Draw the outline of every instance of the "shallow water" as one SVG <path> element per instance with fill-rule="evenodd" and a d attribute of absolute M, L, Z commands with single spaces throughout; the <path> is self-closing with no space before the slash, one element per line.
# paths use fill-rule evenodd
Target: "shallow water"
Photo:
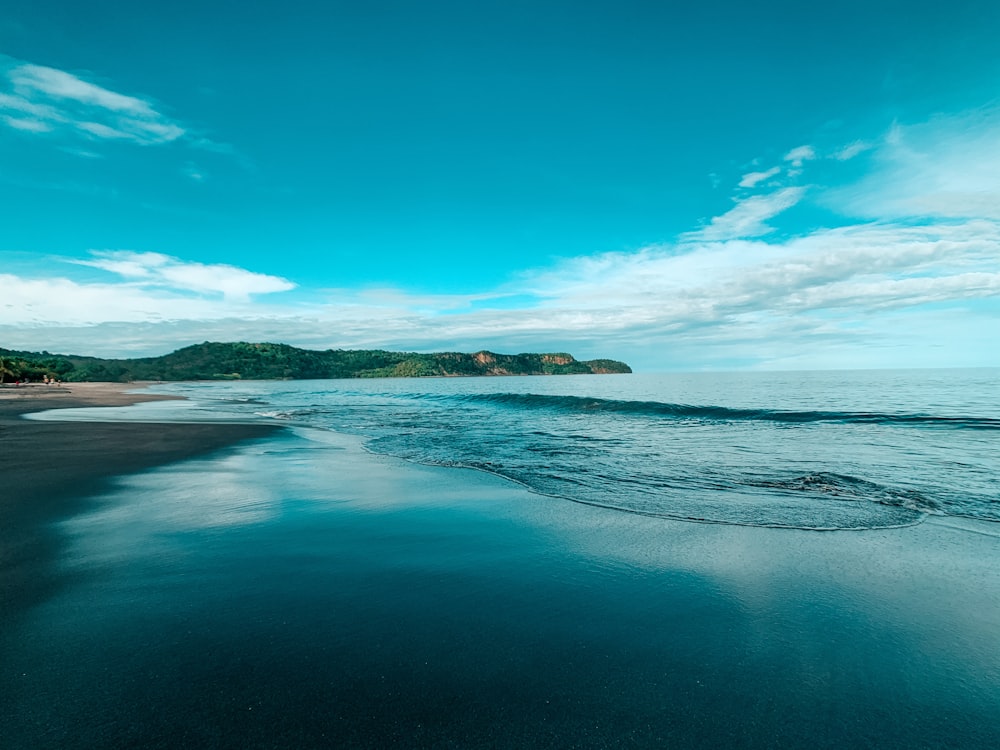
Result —
<path fill-rule="evenodd" d="M 748 525 L 827 529 L 891 527 L 916 523 L 927 515 L 960 516 L 1000 522 L 1000 450 L 1000 369 L 653 375 L 220 383 L 164 385 L 155 390 L 189 396 L 195 403 L 184 408 L 164 403 L 134 407 L 137 415 L 186 408 L 188 416 L 225 414 L 336 429 L 364 436 L 370 449 L 429 464 L 479 468 L 512 479 L 540 493 L 619 510 L 673 518 Z"/>

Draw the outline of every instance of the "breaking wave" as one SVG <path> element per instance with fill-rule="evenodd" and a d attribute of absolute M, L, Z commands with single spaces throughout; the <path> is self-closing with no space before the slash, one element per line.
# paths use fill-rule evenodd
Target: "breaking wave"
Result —
<path fill-rule="evenodd" d="M 592 413 L 597 412 L 687 420 L 720 421 L 759 421 L 796 424 L 821 422 L 987 430 L 1000 430 L 1000 419 L 962 416 L 951 417 L 922 414 L 896 414 L 838 411 L 796 411 L 761 409 L 748 409 L 706 405 L 695 405 L 647 401 L 617 400 L 562 395 L 558 396 L 535 394 L 501 393 L 497 394 L 471 394 L 453 398 L 467 402 L 476 402 L 523 409 L 545 409 L 566 412 Z"/>

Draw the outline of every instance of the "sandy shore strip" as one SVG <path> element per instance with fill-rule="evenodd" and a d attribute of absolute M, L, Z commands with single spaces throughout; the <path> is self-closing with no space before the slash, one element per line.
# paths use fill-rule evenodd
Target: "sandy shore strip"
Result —
<path fill-rule="evenodd" d="M 101 490 L 111 478 L 211 452 L 244 440 L 271 435 L 277 428 L 266 425 L 232 424 L 177 424 L 34 421 L 23 419 L 22 415 L 47 409 L 128 405 L 174 397 L 137 392 L 142 384 L 76 383 L 54 386 L 40 385 L 0 386 L 0 601 L 5 602 L 4 610 L 9 614 L 43 597 L 55 582 L 50 570 L 56 543 L 47 530 L 48 523 L 77 510 L 86 497 Z"/>

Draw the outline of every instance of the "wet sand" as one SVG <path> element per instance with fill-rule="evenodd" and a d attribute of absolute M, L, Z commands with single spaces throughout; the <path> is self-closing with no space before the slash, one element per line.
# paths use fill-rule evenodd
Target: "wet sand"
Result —
<path fill-rule="evenodd" d="M 76 383 L 50 386 L 40 384 L 0 386 L 0 601 L 4 602 L 0 622 L 45 597 L 58 582 L 50 569 L 57 550 L 46 524 L 79 510 L 85 499 L 104 488 L 115 477 L 215 451 L 245 440 L 271 434 L 275 428 L 264 425 L 226 424 L 171 424 L 28 421 L 22 415 L 49 409 L 126 405 L 172 397 L 135 393 L 142 384 Z"/>

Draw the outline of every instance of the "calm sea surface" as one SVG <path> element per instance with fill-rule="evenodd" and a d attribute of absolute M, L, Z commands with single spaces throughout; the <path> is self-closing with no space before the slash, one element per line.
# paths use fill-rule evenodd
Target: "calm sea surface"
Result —
<path fill-rule="evenodd" d="M 204 457 L 114 479 L 51 528 L 38 549 L 46 596 L 16 611 L 0 608 L 0 746 L 5 750 L 144 748 L 830 748 L 1000 748 L 1000 387 L 1000 370 L 166 384 L 155 390 L 190 397 L 107 410 L 59 410 L 46 418 L 169 420 L 238 419 L 277 421 L 290 429 Z"/>
<path fill-rule="evenodd" d="M 930 513 L 1000 521 L 1000 370 L 969 370 L 606 376 L 187 384 L 159 388 L 204 402 L 211 409 L 351 432 L 367 437 L 369 449 L 428 464 L 477 468 L 515 480 L 540 493 L 629 512 L 723 523 L 823 529 L 874 528 L 912 524 Z"/>

